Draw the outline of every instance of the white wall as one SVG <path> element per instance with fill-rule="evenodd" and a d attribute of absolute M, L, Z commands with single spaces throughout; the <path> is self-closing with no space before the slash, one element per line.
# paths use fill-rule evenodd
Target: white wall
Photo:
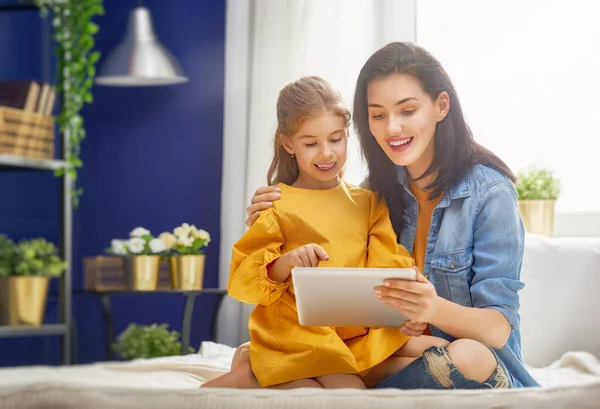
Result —
<path fill-rule="evenodd" d="M 600 158 L 600 130 L 597 123 L 600 91 L 600 1 L 570 0 L 485 0 L 417 0 L 417 42 L 438 57 L 454 81 L 467 119 L 477 140 L 499 155 L 516 171 L 533 164 L 551 167 L 562 181 L 563 191 L 557 203 L 557 213 L 600 212 Z M 594 217 L 584 223 L 600 223 L 597 213 Z M 567 225 L 557 226 L 564 232 Z"/>

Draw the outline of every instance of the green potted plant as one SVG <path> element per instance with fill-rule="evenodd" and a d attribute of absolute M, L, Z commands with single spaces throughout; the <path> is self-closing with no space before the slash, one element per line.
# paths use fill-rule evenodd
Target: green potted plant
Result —
<path fill-rule="evenodd" d="M 0 234 L 0 278 L 4 278 L 12 274 L 14 268 L 16 253 L 15 249 L 16 249 L 15 243 L 10 239 L 6 235 Z"/>
<path fill-rule="evenodd" d="M 113 239 L 107 253 L 124 257 L 124 272 L 126 285 L 130 289 L 140 291 L 152 291 L 157 289 L 159 279 L 160 263 L 161 257 L 167 250 L 164 244 L 163 240 L 154 237 L 149 230 L 143 227 L 137 227 L 130 232 L 128 240 Z"/>
<path fill-rule="evenodd" d="M 540 168 L 532 166 L 525 172 L 518 173 L 516 186 L 519 202 L 519 208 L 526 231 L 530 233 L 551 236 L 553 235 L 554 227 L 555 204 L 561 190 L 560 181 L 554 175 L 550 169 Z"/>
<path fill-rule="evenodd" d="M 50 278 L 62 276 L 67 264 L 59 257 L 56 246 L 42 238 L 23 240 L 16 244 L 4 236 L 0 236 L 0 325 L 27 325 L 40 326 L 43 321 L 49 282 Z"/>
<path fill-rule="evenodd" d="M 184 222 L 182 225 L 175 228 L 172 233 L 168 232 L 164 232 L 158 236 L 163 242 L 169 257 L 168 261 L 171 285 L 172 289 L 189 290 L 197 290 L 202 289 L 205 263 L 205 255 L 203 250 L 211 241 L 210 234 L 206 231 Z"/>
<path fill-rule="evenodd" d="M 123 359 L 130 360 L 143 358 L 144 359 L 167 356 L 181 355 L 182 352 L 179 332 L 175 331 L 169 331 L 167 324 L 154 324 L 145 326 L 134 324 L 130 324 L 118 337 L 116 341 L 112 346 L 113 350 L 117 352 Z M 194 353 L 194 349 L 190 347 L 188 353 Z"/>

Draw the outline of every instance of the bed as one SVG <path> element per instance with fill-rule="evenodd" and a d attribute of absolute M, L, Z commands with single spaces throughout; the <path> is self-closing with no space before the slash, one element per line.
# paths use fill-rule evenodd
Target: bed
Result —
<path fill-rule="evenodd" d="M 302 389 L 290 391 L 214 389 L 198 389 L 201 384 L 227 371 L 234 351 L 231 347 L 210 342 L 203 342 L 198 353 L 186 356 L 140 360 L 124 363 L 100 363 L 67 367 L 31 367 L 0 369 L 0 408 L 53 408 L 93 409 L 102 408 L 147 409 L 162 408 L 216 408 L 283 409 L 306 408 L 348 409 L 369 407 L 392 408 L 517 408 L 600 408 L 600 320 L 596 317 L 600 307 L 600 238 L 580 239 L 552 239 L 528 235 L 522 277 L 527 286 L 523 293 L 521 307 L 524 355 L 532 373 L 542 386 L 528 389 L 464 391 L 457 390 L 431 391 L 372 390 L 368 391 Z"/>

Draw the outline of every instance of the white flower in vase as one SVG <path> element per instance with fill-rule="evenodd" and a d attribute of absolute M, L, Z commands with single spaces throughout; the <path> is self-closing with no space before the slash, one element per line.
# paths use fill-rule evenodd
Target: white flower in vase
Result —
<path fill-rule="evenodd" d="M 127 244 L 129 251 L 133 254 L 139 254 L 143 252 L 145 247 L 146 241 L 140 237 L 134 237 L 129 240 L 128 240 Z"/>
<path fill-rule="evenodd" d="M 127 254 L 126 243 L 126 241 L 124 240 L 113 239 L 111 242 L 111 250 L 112 254 L 120 256 L 123 256 Z"/>
<path fill-rule="evenodd" d="M 192 233 L 194 238 L 201 239 L 205 241 L 205 245 L 207 245 L 209 244 L 211 240 L 210 238 L 210 234 L 206 231 L 202 229 L 198 230 L 196 230 L 196 231 Z"/>
<path fill-rule="evenodd" d="M 163 242 L 165 247 L 165 249 L 170 249 L 177 244 L 177 237 L 174 235 L 168 232 L 164 232 L 159 235 L 159 240 L 160 238 Z"/>
<path fill-rule="evenodd" d="M 178 237 L 185 237 L 189 236 L 192 231 L 192 226 L 191 226 L 187 223 L 183 223 L 182 225 L 178 227 L 173 230 L 173 234 Z"/>
<path fill-rule="evenodd" d="M 137 227 L 130 232 L 130 237 L 140 237 L 151 234 L 150 231 L 142 227 Z"/>
<path fill-rule="evenodd" d="M 159 238 L 154 238 L 156 239 L 152 239 L 149 243 L 149 246 L 152 252 L 156 254 L 164 252 L 167 249 L 164 242 Z"/>
<path fill-rule="evenodd" d="M 177 244 L 183 246 L 187 247 L 191 247 L 193 243 L 194 239 L 193 237 L 189 236 L 178 236 L 177 239 Z"/>

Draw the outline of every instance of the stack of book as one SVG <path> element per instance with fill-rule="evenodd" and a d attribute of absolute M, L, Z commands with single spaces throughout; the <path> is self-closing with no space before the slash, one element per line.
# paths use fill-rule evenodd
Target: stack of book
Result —
<path fill-rule="evenodd" d="M 0 82 L 0 106 L 10 107 L 23 110 L 27 112 L 33 112 L 48 116 L 52 116 L 56 95 L 55 87 L 47 83 L 40 83 L 35 81 L 23 80 L 18 81 L 8 81 Z"/>

